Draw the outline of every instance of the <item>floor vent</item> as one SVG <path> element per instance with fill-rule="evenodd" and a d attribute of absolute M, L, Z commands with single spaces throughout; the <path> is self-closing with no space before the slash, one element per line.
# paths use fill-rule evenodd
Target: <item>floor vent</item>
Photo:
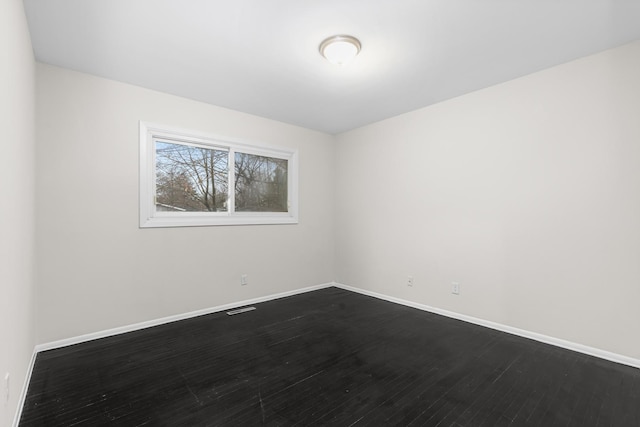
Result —
<path fill-rule="evenodd" d="M 248 307 L 232 310 L 227 312 L 226 314 L 232 316 L 230 315 L 234 315 L 238 314 L 255 310 L 256 308 L 252 306 L 253 307 Z"/>

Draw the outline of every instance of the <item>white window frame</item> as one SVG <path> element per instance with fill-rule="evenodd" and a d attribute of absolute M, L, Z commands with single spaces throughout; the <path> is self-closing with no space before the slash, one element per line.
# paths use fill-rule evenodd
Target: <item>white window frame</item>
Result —
<path fill-rule="evenodd" d="M 235 225 L 284 224 L 298 224 L 298 155 L 297 150 L 275 147 L 260 143 L 248 143 L 243 141 L 159 125 L 140 121 L 140 157 L 139 180 L 140 228 Z M 229 176 L 227 212 L 176 212 L 156 211 L 156 182 L 155 139 L 212 149 L 222 150 L 230 152 L 228 161 Z M 244 153 L 287 160 L 287 181 L 288 212 L 235 212 L 235 195 L 234 189 L 235 155 L 236 151 Z"/>

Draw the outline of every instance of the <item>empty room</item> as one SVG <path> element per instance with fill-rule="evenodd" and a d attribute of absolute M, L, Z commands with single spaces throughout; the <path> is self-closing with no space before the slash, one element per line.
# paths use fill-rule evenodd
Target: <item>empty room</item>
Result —
<path fill-rule="evenodd" d="M 3 134 L 0 167 L 0 426 L 577 426 L 640 427 L 640 2 L 621 0 L 399 0 L 395 1 L 1 0 L 0 130 Z"/>

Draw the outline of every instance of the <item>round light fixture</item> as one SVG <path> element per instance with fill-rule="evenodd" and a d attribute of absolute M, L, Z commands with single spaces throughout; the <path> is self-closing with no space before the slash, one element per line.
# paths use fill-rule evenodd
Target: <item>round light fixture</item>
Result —
<path fill-rule="evenodd" d="M 320 53 L 330 62 L 338 65 L 342 65 L 350 61 L 359 53 L 361 46 L 359 40 L 352 36 L 344 35 L 336 35 L 326 39 L 320 44 L 319 49 Z"/>

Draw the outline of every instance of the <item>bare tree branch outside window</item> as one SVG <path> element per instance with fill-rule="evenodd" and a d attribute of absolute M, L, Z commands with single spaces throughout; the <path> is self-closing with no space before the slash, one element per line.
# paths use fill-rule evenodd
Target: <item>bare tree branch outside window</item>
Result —
<path fill-rule="evenodd" d="M 140 121 L 140 201 L 139 215 L 141 228 L 266 224 L 298 224 L 298 150 L 267 145 L 257 142 L 245 143 L 241 140 L 202 134 L 182 129 L 174 129 Z"/>
<path fill-rule="evenodd" d="M 187 145 L 156 141 L 156 204 L 166 210 L 181 210 L 193 212 L 227 211 L 228 177 L 228 151 L 218 150 Z"/>
<path fill-rule="evenodd" d="M 182 144 L 156 141 L 156 203 L 158 209 L 195 212 L 227 211 L 228 177 L 228 151 L 212 149 Z M 235 178 L 234 182 L 235 210 L 239 212 L 288 212 L 288 160 L 237 152 L 235 152 Z"/>
<path fill-rule="evenodd" d="M 236 152 L 235 157 L 235 211 L 256 212 L 288 212 L 288 206 L 288 160 Z"/>

